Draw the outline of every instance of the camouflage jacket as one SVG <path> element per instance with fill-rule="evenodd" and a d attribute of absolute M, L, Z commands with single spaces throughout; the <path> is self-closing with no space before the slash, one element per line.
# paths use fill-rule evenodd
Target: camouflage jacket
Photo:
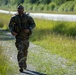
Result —
<path fill-rule="evenodd" d="M 21 16 L 20 16 L 17 14 L 13 16 L 10 20 L 9 24 L 9 28 L 12 34 L 13 31 L 19 33 L 17 34 L 21 34 L 22 35 L 23 34 L 24 35 L 26 34 L 22 31 L 25 29 L 29 29 L 30 31 L 35 27 L 35 23 L 32 17 L 28 15 L 25 13 Z"/>

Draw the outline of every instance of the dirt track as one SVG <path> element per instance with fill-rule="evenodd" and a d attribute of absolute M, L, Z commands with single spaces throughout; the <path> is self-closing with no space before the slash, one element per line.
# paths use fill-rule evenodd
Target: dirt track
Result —
<path fill-rule="evenodd" d="M 28 64 L 28 67 L 26 71 L 23 72 L 25 73 L 19 73 L 19 71 L 17 70 L 19 70 L 17 62 L 17 57 L 16 59 L 17 54 L 17 50 L 14 44 L 15 43 L 15 39 L 8 31 L 4 31 L 0 29 L 0 33 L 1 31 L 2 33 L 0 36 L 0 44 L 4 49 L 5 50 L 4 53 L 9 59 L 9 60 L 14 63 L 11 65 L 16 67 L 17 74 L 15 75 L 47 75 L 43 73 L 41 73 L 36 71 L 36 67 L 32 66 L 32 64 Z M 30 42 L 29 53 L 34 53 L 37 55 L 39 54 L 43 56 L 40 58 L 44 60 L 44 62 L 46 62 L 45 58 L 46 59 L 48 60 L 46 61 L 51 63 L 51 66 L 52 69 L 50 73 L 53 72 L 54 68 L 57 69 L 60 67 L 65 70 L 66 70 L 66 73 L 62 75 L 76 75 L 76 64 L 75 63 L 69 66 L 69 65 L 66 64 L 69 62 L 69 61 L 57 55 L 53 55 L 48 53 L 49 52 L 46 53 L 44 48 L 38 46 L 31 43 Z M 31 57 L 30 54 L 27 55 Z M 59 74 L 54 74 L 57 75 Z M 46 58 L 45 56 L 46 54 Z M 50 61 L 51 59 L 51 62 Z"/>

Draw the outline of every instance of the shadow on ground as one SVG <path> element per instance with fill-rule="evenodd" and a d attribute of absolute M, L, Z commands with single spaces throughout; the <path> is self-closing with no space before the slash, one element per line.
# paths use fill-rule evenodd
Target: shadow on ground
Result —
<path fill-rule="evenodd" d="M 11 33 L 7 30 L 0 29 L 0 40 L 4 41 L 13 40 L 14 38 L 12 35 L 11 37 Z"/>
<path fill-rule="evenodd" d="M 23 71 L 22 73 L 32 75 L 48 75 L 46 74 L 41 73 L 34 71 L 32 71 L 27 69 L 24 73 Z"/>

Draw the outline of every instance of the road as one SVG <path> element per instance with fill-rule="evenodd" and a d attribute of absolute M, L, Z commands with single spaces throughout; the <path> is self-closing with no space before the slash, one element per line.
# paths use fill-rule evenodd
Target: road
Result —
<path fill-rule="evenodd" d="M 62 14 L 52 14 L 40 13 L 29 13 L 32 17 L 37 18 L 41 18 L 50 20 L 59 21 L 71 21 L 76 22 L 76 15 L 72 15 Z M 0 9 L 0 13 L 13 14 L 17 13 L 15 12 L 9 11 L 1 10 Z"/>

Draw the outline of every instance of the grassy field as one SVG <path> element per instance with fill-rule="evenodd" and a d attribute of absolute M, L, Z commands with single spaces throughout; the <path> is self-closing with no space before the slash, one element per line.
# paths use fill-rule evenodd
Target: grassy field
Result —
<path fill-rule="evenodd" d="M 46 48 L 47 51 L 54 54 L 58 54 L 59 55 L 75 62 L 76 62 L 76 49 L 75 51 L 76 45 L 76 37 L 75 39 L 76 33 L 76 22 L 66 22 L 54 21 L 39 19 L 35 19 L 36 24 L 36 28 L 34 29 L 33 34 L 31 37 L 31 41 L 34 43 L 43 47 Z M 7 29 L 8 27 L 7 28 L 8 24 L 8 23 L 11 15 L 1 14 L 0 15 L 0 22 L 1 24 L 0 26 L 2 27 L 1 25 L 3 25 L 5 26 L 2 28 Z"/>
<path fill-rule="evenodd" d="M 36 27 L 33 32 L 34 33 L 32 38 L 31 39 L 34 43 L 40 45 L 45 48 L 46 48 L 48 52 L 55 54 L 57 54 L 68 59 L 73 61 L 76 62 L 76 49 L 75 51 L 76 45 L 76 38 L 75 40 L 76 32 L 76 28 L 75 30 L 76 26 L 76 22 L 62 22 L 56 21 L 58 22 L 52 21 L 39 19 L 35 19 L 36 25 Z"/>
<path fill-rule="evenodd" d="M 9 74 L 14 75 L 15 72 L 13 67 L 8 63 L 12 63 L 11 64 L 13 63 L 9 61 L 9 59 L 4 55 L 4 51 L 2 47 L 0 45 L 0 75 L 11 75 Z M 6 30 L 8 29 L 8 24 L 10 17 L 10 15 L 4 14 L 0 14 L 0 28 L 2 28 Z M 0 36 L 3 35 L 0 31 Z M 1 42 L 0 41 L 0 43 L 1 43 Z"/>
<path fill-rule="evenodd" d="M 8 29 L 8 25 L 10 18 L 11 15 L 5 14 L 1 14 L 0 12 L 0 27 L 4 29 Z"/>
<path fill-rule="evenodd" d="M 0 61 L 1 61 L 0 64 L 0 75 L 6 75 L 6 71 L 5 70 L 7 67 L 7 63 L 5 63 L 4 59 L 5 61 L 5 59 L 3 55 L 2 56 L 2 51 L 1 50 L 2 50 L 0 46 Z"/>
<path fill-rule="evenodd" d="M 15 72 L 13 67 L 12 66 L 11 67 L 9 63 L 11 63 L 12 64 L 6 56 L 4 56 L 2 47 L 0 45 L 0 75 L 11 75 L 9 74 L 14 75 Z"/>
<path fill-rule="evenodd" d="M 29 51 L 28 61 L 27 63 L 31 64 L 35 67 L 36 71 L 45 73 L 49 75 L 55 75 L 55 74 L 59 75 L 63 75 L 67 73 L 67 72 L 71 72 L 68 74 L 66 75 L 70 75 L 69 74 L 71 75 L 75 75 L 76 74 L 70 74 L 72 73 L 74 68 L 73 67 L 75 66 L 72 66 L 72 69 L 71 66 L 73 63 L 76 63 L 76 49 L 75 51 L 76 47 L 76 22 L 69 22 L 53 21 L 40 19 L 36 19 L 36 18 L 34 19 L 36 23 L 36 27 L 33 31 L 33 33 L 30 39 L 31 43 L 32 41 L 33 43 L 38 45 L 41 46 L 40 50 L 37 48 L 35 48 Z M 1 27 L 5 29 L 9 28 L 8 27 L 9 20 L 11 16 L 11 15 L 4 14 L 0 14 L 0 24 L 1 22 L 0 27 Z M 3 63 L 1 64 L 1 61 L 0 63 L 1 65 L 3 64 L 4 66 L 2 67 L 1 67 L 1 71 L 3 72 L 0 72 L 1 73 L 4 73 L 0 75 L 7 75 L 5 74 L 9 75 L 12 74 L 10 75 L 15 75 L 10 72 L 15 71 L 10 69 L 13 69 L 9 66 L 8 65 L 9 62 L 7 62 L 7 65 L 4 60 L 3 61 Z M 65 58 L 70 60 L 68 64 L 66 61 L 66 65 L 70 65 L 69 66 L 65 68 L 63 67 L 59 64 L 56 63 L 60 62 L 62 62 L 60 63 L 65 64 L 65 60 L 63 58 L 63 62 L 62 60 L 58 61 L 56 60 L 59 58 L 52 59 L 51 60 L 52 55 L 50 54 L 61 56 L 59 57 Z M 1 60 L 5 57 L 2 55 L 1 54 L 0 58 L 2 57 L 2 59 L 0 59 L 0 60 Z M 46 50 L 42 50 L 42 46 L 44 49 Z M 13 40 L 12 43 L 14 43 Z M 2 34 L 1 32 L 0 35 Z M 52 57 L 54 58 L 54 56 Z M 9 74 L 7 73 L 11 73 Z M 51 58 L 48 58 L 49 57 Z M 56 62 L 53 62 L 54 61 Z M 3 68 L 4 67 L 4 70 Z M 71 71 L 68 71 L 69 70 Z"/>

